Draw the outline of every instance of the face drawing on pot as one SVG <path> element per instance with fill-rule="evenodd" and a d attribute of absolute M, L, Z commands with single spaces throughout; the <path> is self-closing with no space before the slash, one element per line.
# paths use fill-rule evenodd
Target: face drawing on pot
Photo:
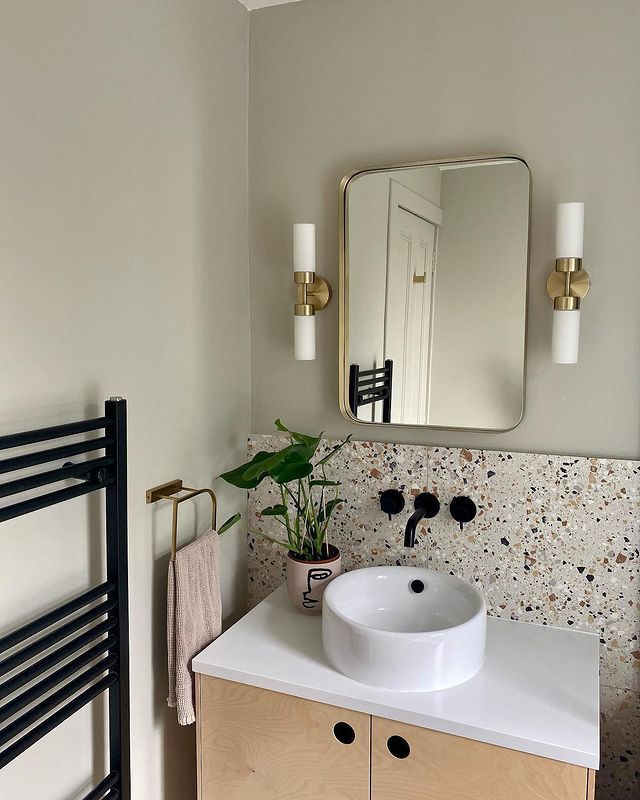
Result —
<path fill-rule="evenodd" d="M 310 609 L 314 608 L 321 602 L 324 583 L 333 574 L 333 570 L 326 568 L 313 568 L 308 570 L 307 577 L 307 590 L 303 592 L 303 599 L 302 603 L 303 607 Z M 316 595 L 314 597 L 314 590 Z"/>

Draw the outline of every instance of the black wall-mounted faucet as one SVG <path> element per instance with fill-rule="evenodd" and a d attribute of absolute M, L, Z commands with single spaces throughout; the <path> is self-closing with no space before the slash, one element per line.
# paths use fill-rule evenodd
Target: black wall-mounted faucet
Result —
<path fill-rule="evenodd" d="M 450 504 L 450 512 L 454 520 L 458 522 L 462 531 L 463 525 L 469 522 L 475 518 L 477 511 L 476 505 L 471 498 L 464 496 L 460 496 L 453 498 Z"/>
<path fill-rule="evenodd" d="M 424 518 L 432 518 L 436 516 L 440 509 L 440 504 L 438 498 L 430 493 L 426 492 L 417 495 L 414 502 L 415 511 L 408 520 L 405 531 L 404 547 L 414 547 L 415 543 L 416 529 L 420 520 Z"/>

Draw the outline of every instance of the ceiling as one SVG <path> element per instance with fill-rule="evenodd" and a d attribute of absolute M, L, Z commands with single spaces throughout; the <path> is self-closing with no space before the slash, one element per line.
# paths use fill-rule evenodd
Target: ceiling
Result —
<path fill-rule="evenodd" d="M 252 10 L 270 6 L 293 2 L 299 2 L 299 0 L 239 0 L 247 9 Z"/>

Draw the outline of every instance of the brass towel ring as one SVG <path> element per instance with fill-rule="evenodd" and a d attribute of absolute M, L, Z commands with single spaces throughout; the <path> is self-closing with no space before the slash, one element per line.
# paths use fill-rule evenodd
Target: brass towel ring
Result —
<path fill-rule="evenodd" d="M 212 530 L 216 530 L 216 520 L 217 502 L 215 494 L 212 489 L 207 488 L 197 489 L 184 486 L 181 479 L 175 480 L 148 490 L 146 493 L 146 500 L 147 504 L 156 502 L 159 500 L 170 500 L 173 506 L 172 515 L 171 561 L 175 560 L 177 545 L 177 532 L 178 512 L 179 504 L 184 501 L 205 493 L 209 495 L 212 503 L 212 509 L 211 524 Z M 188 493 L 181 497 L 174 496 L 181 491 Z"/>

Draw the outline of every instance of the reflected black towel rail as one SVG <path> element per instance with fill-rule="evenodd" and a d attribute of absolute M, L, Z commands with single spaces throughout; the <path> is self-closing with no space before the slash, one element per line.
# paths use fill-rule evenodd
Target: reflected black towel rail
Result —
<path fill-rule="evenodd" d="M 361 370 L 359 364 L 351 364 L 349 378 L 349 403 L 352 414 L 357 418 L 358 408 L 382 401 L 382 423 L 391 423 L 393 371 L 393 360 L 386 359 L 383 367 L 365 370 Z"/>
<path fill-rule="evenodd" d="M 109 750 L 108 774 L 83 800 L 131 800 L 130 771 L 129 672 L 127 522 L 126 400 L 115 396 L 106 401 L 104 417 L 0 436 L 0 451 L 24 448 L 29 452 L 0 459 L 0 474 L 31 471 L 0 483 L 0 498 L 8 498 L 55 484 L 68 484 L 0 506 L 0 523 L 102 489 L 106 490 L 106 561 L 104 581 L 0 638 L 0 770 L 94 698 L 108 692 Z M 82 440 L 34 450 L 41 443 L 81 436 Z M 55 466 L 51 463 L 78 456 L 85 459 Z M 49 466 L 36 474 L 32 470 L 41 465 Z"/>

